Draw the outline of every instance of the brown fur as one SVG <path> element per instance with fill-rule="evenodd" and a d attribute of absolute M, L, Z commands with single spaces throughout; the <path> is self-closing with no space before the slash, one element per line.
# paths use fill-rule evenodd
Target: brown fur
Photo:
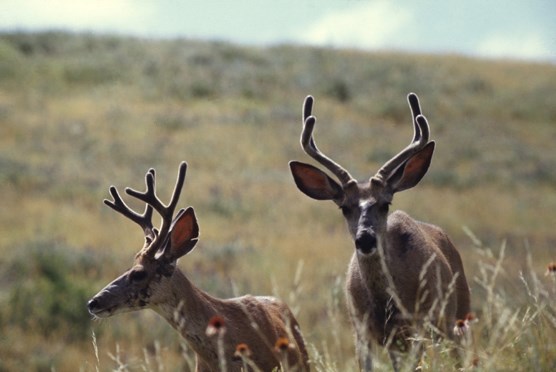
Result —
<path fill-rule="evenodd" d="M 198 371 L 218 371 L 219 367 L 217 337 L 208 337 L 205 332 L 212 316 L 221 316 L 225 326 L 223 337 L 224 353 L 228 370 L 239 371 L 243 365 L 241 360 L 234 356 L 237 345 L 243 343 L 249 346 L 252 353 L 252 360 L 263 372 L 280 366 L 279 356 L 274 349 L 275 342 L 282 336 L 292 340 L 293 347 L 286 352 L 289 366 L 296 366 L 300 370 L 309 370 L 307 352 L 300 331 L 298 323 L 287 305 L 273 297 L 245 296 L 223 300 L 215 298 L 195 287 L 178 268 L 169 282 L 171 296 L 163 303 L 152 303 L 152 308 L 170 323 L 190 345 L 197 355 Z M 251 324 L 252 319 L 261 331 L 256 331 Z"/>
<path fill-rule="evenodd" d="M 370 337 L 379 344 L 385 344 L 398 328 L 404 329 L 422 321 L 433 305 L 434 300 L 443 296 L 455 273 L 458 273 L 455 288 L 448 301 L 446 308 L 442 311 L 438 305 L 430 321 L 448 336 L 456 319 L 463 319 L 470 310 L 469 291 L 460 256 L 445 234 L 438 227 L 413 220 L 405 212 L 397 211 L 388 216 L 388 227 L 383 236 L 385 261 L 389 274 L 385 274 L 378 254 L 371 257 L 366 257 L 354 252 L 348 269 L 346 288 L 352 313 L 358 320 L 367 319 L 366 326 Z M 433 253 L 437 255 L 423 277 L 427 284 L 426 288 L 433 292 L 425 297 L 419 287 L 421 282 L 418 280 L 420 272 Z M 387 275 L 392 278 L 392 285 L 403 307 L 412 317 L 406 320 L 400 310 L 387 291 L 390 284 Z M 388 320 L 385 311 L 389 300 L 396 315 Z M 402 246 L 400 236 L 411 236 Z M 435 293 L 438 285 L 442 288 L 442 293 Z M 420 309 L 415 308 L 418 301 Z"/>
<path fill-rule="evenodd" d="M 245 344 L 252 351 L 247 363 L 253 363 L 260 371 L 270 371 L 283 366 L 291 370 L 306 371 L 310 370 L 308 356 L 298 323 L 287 305 L 274 297 L 248 296 L 221 300 L 211 296 L 192 284 L 177 266 L 177 260 L 192 251 L 198 240 L 199 229 L 193 208 L 179 211 L 172 221 L 173 213 L 185 175 L 186 164 L 182 163 L 170 205 L 166 206 L 156 197 L 154 189 L 154 170 L 149 170 L 146 176 L 147 191 L 143 193 L 127 189 L 127 193 L 146 202 L 148 206 L 141 216 L 124 204 L 115 187 L 109 189 L 114 199 L 105 203 L 140 225 L 145 233 L 145 245 L 136 255 L 133 267 L 109 284 L 89 301 L 88 306 L 91 315 L 101 318 L 109 317 L 118 313 L 151 308 L 167 320 L 182 336 L 194 351 L 197 358 L 197 371 L 219 371 L 223 361 L 228 371 L 239 371 L 245 366 L 240 357 L 234 355 L 238 345 Z M 224 326 L 223 330 L 214 334 L 206 333 L 209 324 L 216 316 Z M 163 216 L 162 229 L 154 229 L 151 221 L 153 207 Z M 284 337 L 290 345 L 278 350 L 275 346 L 276 342 Z"/>

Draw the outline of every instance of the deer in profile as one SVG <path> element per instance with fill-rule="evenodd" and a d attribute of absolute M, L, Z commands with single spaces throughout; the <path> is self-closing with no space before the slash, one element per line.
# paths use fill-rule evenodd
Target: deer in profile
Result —
<path fill-rule="evenodd" d="M 88 310 L 96 318 L 106 318 L 120 313 L 150 308 L 167 320 L 181 335 L 196 354 L 196 371 L 238 371 L 247 369 L 243 359 L 238 357 L 236 347 L 249 352 L 249 370 L 271 371 L 286 363 L 293 370 L 304 371 L 309 370 L 308 357 L 298 323 L 288 306 L 276 298 L 249 295 L 224 300 L 213 297 L 195 286 L 177 266 L 178 259 L 192 251 L 199 239 L 199 228 L 193 207 L 182 209 L 173 217 L 184 182 L 187 166 L 184 161 L 180 165 L 176 184 L 169 204 L 165 205 L 155 193 L 155 169 L 150 169 L 145 175 L 146 191 L 142 192 L 126 188 L 127 194 L 145 203 L 146 207 L 142 214 L 131 209 L 123 200 L 115 187 L 111 185 L 110 190 L 113 200 L 104 200 L 105 204 L 139 225 L 144 232 L 145 240 L 144 245 L 135 256 L 132 266 L 93 297 L 88 303 Z M 221 327 L 216 330 L 220 337 L 209 334 L 207 327 L 212 320 L 217 319 L 218 326 L 225 325 L 225 333 Z M 161 215 L 161 228 L 154 228 L 152 222 L 153 209 Z M 288 347 L 275 348 L 276 340 L 288 340 Z"/>
<path fill-rule="evenodd" d="M 337 178 L 338 182 L 316 166 L 296 161 L 289 162 L 290 169 L 297 187 L 306 195 L 317 200 L 331 200 L 340 208 L 355 246 L 355 250 L 348 267 L 346 283 L 346 294 L 349 312 L 356 335 L 356 347 L 360 369 L 372 370 L 371 348 L 376 344 L 386 346 L 395 371 L 400 369 L 402 354 L 414 349 L 416 356 L 420 356 L 419 346 L 411 343 L 410 339 L 426 326 L 442 337 L 452 337 L 451 328 L 457 319 L 464 319 L 470 310 L 470 293 L 460 255 L 448 237 L 439 227 L 415 220 L 402 210 L 388 213 L 394 194 L 416 186 L 428 170 L 435 145 L 434 141 L 429 141 L 429 125 L 421 110 L 417 95 L 410 93 L 408 98 L 413 120 L 414 135 L 410 144 L 381 167 L 375 175 L 362 182 L 356 181 L 347 170 L 320 151 L 316 145 L 313 135 L 316 118 L 312 115 L 313 97 L 309 96 L 305 99 L 303 107 L 303 128 L 301 136 L 301 144 L 304 151 Z"/>

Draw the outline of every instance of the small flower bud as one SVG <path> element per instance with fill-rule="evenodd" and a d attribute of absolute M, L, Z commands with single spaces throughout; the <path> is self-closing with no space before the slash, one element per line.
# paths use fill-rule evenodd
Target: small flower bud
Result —
<path fill-rule="evenodd" d="M 236 346 L 235 354 L 234 352 L 234 357 L 243 359 L 244 358 L 249 358 L 252 356 L 252 352 L 247 344 L 243 343 L 241 343 Z"/>
<path fill-rule="evenodd" d="M 214 315 L 209 321 L 208 325 L 206 329 L 206 335 L 210 337 L 218 335 L 223 335 L 225 332 L 225 323 L 223 318 L 217 315 Z"/>
<path fill-rule="evenodd" d="M 295 347 L 294 345 L 289 342 L 289 340 L 285 337 L 282 337 L 278 338 L 275 344 L 275 351 L 279 353 L 284 353 L 288 351 L 290 349 L 294 349 Z"/>
<path fill-rule="evenodd" d="M 453 329 L 453 333 L 457 336 L 461 337 L 465 335 L 469 329 L 469 324 L 467 320 L 459 319 L 457 319 L 455 325 Z"/>

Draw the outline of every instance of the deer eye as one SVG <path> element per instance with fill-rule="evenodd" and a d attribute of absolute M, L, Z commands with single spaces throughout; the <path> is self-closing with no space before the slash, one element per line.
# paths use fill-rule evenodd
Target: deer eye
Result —
<path fill-rule="evenodd" d="M 143 280 L 146 279 L 147 275 L 147 272 L 144 270 L 134 270 L 130 272 L 128 277 L 131 282 L 138 282 Z"/>
<path fill-rule="evenodd" d="M 352 208 L 351 208 L 347 206 L 341 206 L 340 209 L 341 210 L 343 215 L 346 216 L 350 215 L 352 211 Z"/>

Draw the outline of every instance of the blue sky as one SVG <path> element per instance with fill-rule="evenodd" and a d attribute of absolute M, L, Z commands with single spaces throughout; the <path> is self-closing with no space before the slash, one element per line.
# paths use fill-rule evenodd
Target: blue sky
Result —
<path fill-rule="evenodd" d="M 290 43 L 370 50 L 393 50 L 432 53 L 452 53 L 489 58 L 506 58 L 556 62 L 556 0 L 467 0 L 461 1 L 433 0 L 234 0 L 3 0 L 0 9 L 0 30 L 40 30 L 49 29 L 98 32 L 161 38 L 179 37 L 229 41 L 242 44 L 263 45 Z"/>

